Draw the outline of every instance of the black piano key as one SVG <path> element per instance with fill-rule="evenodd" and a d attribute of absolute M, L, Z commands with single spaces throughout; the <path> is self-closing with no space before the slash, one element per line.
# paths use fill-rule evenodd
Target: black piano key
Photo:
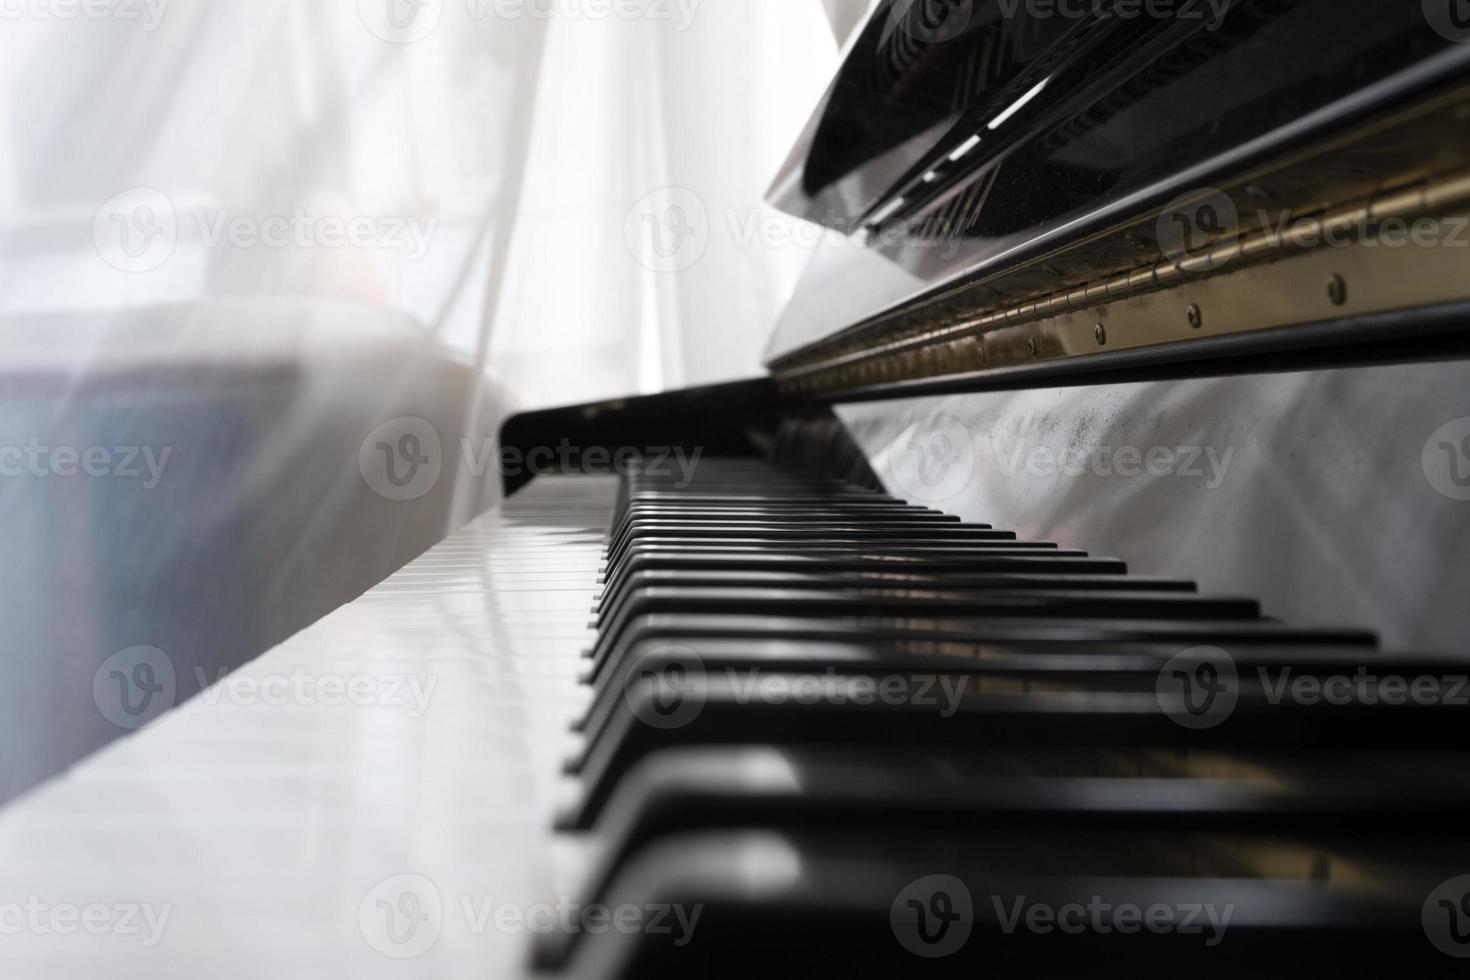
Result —
<path fill-rule="evenodd" d="M 623 774 L 649 753 L 670 745 L 789 744 L 852 744 L 867 740 L 876 744 L 1061 745 L 1184 746 L 1214 748 L 1289 745 L 1347 750 L 1455 744 L 1470 713 L 1454 705 L 1393 704 L 1355 700 L 1343 705 L 1274 699 L 1247 675 L 1241 678 L 1231 711 L 1206 729 L 1187 729 L 1157 693 L 1152 675 L 1132 689 L 1119 689 L 1115 680 L 1053 675 L 1028 682 L 1009 677 L 976 676 L 935 670 L 913 675 L 889 675 L 855 678 L 765 674 L 750 678 L 695 670 L 682 677 L 648 677 L 628 685 L 606 724 L 570 768 L 582 777 L 583 800 L 575 826 L 589 828 Z M 878 690 L 895 690 L 896 697 L 874 697 Z"/>
<path fill-rule="evenodd" d="M 1081 620 L 1054 618 L 997 619 L 904 617 L 847 619 L 722 615 L 681 616 L 659 614 L 631 619 L 620 641 L 603 660 L 590 664 L 586 679 L 600 685 L 608 664 L 617 665 L 629 649 L 645 642 L 694 647 L 706 639 L 743 640 L 783 639 L 794 642 L 834 640 L 952 642 L 1011 644 L 1175 643 L 1182 648 L 1200 645 L 1266 645 L 1305 644 L 1373 647 L 1377 640 L 1372 634 L 1350 629 L 1290 627 L 1267 621 L 1215 621 Z"/>
<path fill-rule="evenodd" d="M 802 561 L 858 561 L 890 566 L 921 561 L 973 561 L 982 563 L 1004 558 L 1083 559 L 1088 557 L 1085 552 L 1059 549 L 1052 542 L 974 542 L 963 546 L 937 545 L 881 545 L 877 551 L 872 543 L 827 542 L 817 546 L 797 545 L 768 546 L 722 542 L 705 544 L 632 543 L 616 564 L 607 564 L 599 578 L 608 587 L 618 586 L 640 559 L 671 558 L 686 556 L 715 556 L 731 560 L 751 559 L 775 564 Z"/>
<path fill-rule="evenodd" d="M 901 534 L 873 535 L 793 535 L 782 537 L 750 536 L 727 537 L 711 536 L 647 536 L 628 540 L 606 556 L 606 571 L 614 572 L 633 555 L 654 549 L 678 551 L 708 551 L 777 554 L 802 554 L 840 551 L 870 553 L 892 551 L 899 554 L 936 554 L 949 555 L 995 549 L 1009 551 L 1050 551 L 1057 548 L 1052 542 L 1021 542 L 1008 532 L 978 531 L 960 541 L 940 538 L 916 539 Z"/>
<path fill-rule="evenodd" d="M 1161 751 L 1128 747 L 1011 748 L 934 743 L 917 752 L 879 745 L 774 747 L 762 745 L 665 749 L 646 757 L 620 785 L 594 828 L 609 858 L 597 880 L 605 881 L 617 864 L 659 836 L 720 828 L 883 827 L 917 835 L 925 827 L 1002 829 L 1018 826 L 1066 831 L 1094 827 L 1257 831 L 1322 829 L 1324 819 L 1336 815 L 1333 831 L 1381 831 L 1384 821 L 1415 813 L 1417 828 L 1453 832 L 1470 812 L 1470 751 L 1366 752 L 1349 758 L 1335 751 L 1306 752 L 1290 748 L 1229 752 Z"/>
<path fill-rule="evenodd" d="M 667 517 L 672 519 L 700 521 L 769 519 L 780 520 L 799 520 L 838 517 L 853 519 L 899 519 L 951 524 L 962 523 L 960 517 L 939 511 L 902 504 L 878 501 L 776 504 L 716 505 L 666 502 L 634 503 L 625 508 L 614 526 L 614 530 L 626 526 L 633 521 Z"/>
<path fill-rule="evenodd" d="M 747 572 L 851 573 L 957 575 L 1007 573 L 1071 575 L 1125 575 L 1127 564 L 1113 558 L 1092 558 L 1082 553 L 1032 549 L 994 549 L 955 555 L 906 555 L 893 553 L 859 552 L 765 553 L 750 551 L 695 551 L 660 549 L 633 550 L 621 563 L 614 577 L 604 577 L 604 597 L 618 588 L 624 588 L 628 579 L 641 571 L 694 573 Z"/>
<path fill-rule="evenodd" d="M 947 589 L 1003 591 L 1027 591 L 1050 590 L 1145 592 L 1156 593 L 1196 593 L 1196 585 L 1190 581 L 1120 575 L 1052 574 L 965 574 L 958 572 L 943 575 L 869 571 L 816 573 L 788 571 L 656 572 L 638 571 L 624 578 L 618 588 L 595 603 L 594 610 L 598 623 L 618 613 L 630 595 L 649 588 L 687 588 L 703 590 L 738 589 L 767 589 L 833 592 L 870 588 L 923 590 L 935 591 Z"/>
<path fill-rule="evenodd" d="M 914 751 L 875 745 L 828 748 L 747 746 L 661 750 L 644 759 L 620 784 L 595 828 L 600 858 L 580 891 L 587 895 L 604 895 L 616 875 L 654 842 L 670 836 L 719 830 L 825 831 L 839 833 L 861 829 L 907 841 L 938 830 L 990 834 L 1018 828 L 1079 836 L 1101 830 L 1170 833 L 1210 831 L 1267 836 L 1329 830 L 1336 835 L 1379 832 L 1385 823 L 1412 817 L 1419 832 L 1454 833 L 1470 809 L 1470 754 L 1459 752 L 1366 753 L 1349 759 L 1336 752 L 1306 753 L 1289 749 L 1238 753 L 1168 752 L 1122 747 L 1047 749 L 956 746 L 940 743 Z"/>
<path fill-rule="evenodd" d="M 644 929 L 573 932 L 569 975 L 652 980 L 689 976 L 742 978 L 754 975 L 938 977 L 1087 975 L 1106 963 L 1145 975 L 1227 977 L 1296 974 L 1454 976 L 1462 967 L 1436 950 L 1425 938 L 1422 905 L 1449 869 L 1470 866 L 1470 844 L 1452 835 L 1391 835 L 1367 844 L 1335 838 L 1329 833 L 1284 836 L 1275 842 L 1244 840 L 1232 835 L 1110 832 L 1064 836 L 1015 829 L 1000 833 L 935 832 L 902 843 L 874 832 L 716 832 L 675 837 L 649 850 L 596 899 L 599 906 L 648 910 Z"/>
<path fill-rule="evenodd" d="M 785 526 L 775 523 L 743 525 L 684 525 L 670 521 L 637 524 L 638 539 L 703 540 L 744 539 L 761 543 L 789 540 L 800 542 L 816 539 L 831 538 L 854 540 L 931 541 L 941 540 L 957 544 L 972 541 L 1016 540 L 1014 532 L 998 531 L 986 525 L 965 524 L 949 525 L 920 522 L 906 524 L 902 522 L 800 523 Z"/>
<path fill-rule="evenodd" d="M 1020 591 L 948 588 L 931 592 L 924 590 L 866 589 L 818 591 L 739 588 L 705 590 L 677 587 L 645 589 L 628 595 L 623 608 L 605 623 L 591 654 L 595 663 L 603 660 L 622 638 L 629 622 L 639 617 L 663 614 L 690 615 L 743 613 L 753 615 L 847 618 L 858 616 L 947 617 L 1036 617 L 1122 619 L 1187 619 L 1200 620 L 1257 619 L 1261 611 L 1254 600 L 1231 597 L 1203 596 L 1186 592 L 1101 592 L 1065 589 Z"/>
<path fill-rule="evenodd" d="M 622 523 L 609 537 L 608 555 L 619 555 L 630 541 L 653 537 L 699 537 L 708 538 L 772 536 L 800 540 L 825 534 L 842 535 L 857 531 L 876 536 L 887 532 L 890 537 L 907 536 L 919 541 L 953 537 L 963 541 L 971 531 L 994 531 L 990 525 L 937 520 L 924 515 L 917 516 L 885 514 L 876 516 L 862 515 L 832 515 L 824 517 L 794 518 L 771 516 L 704 518 L 692 518 L 681 515 L 663 515 L 633 518 Z M 988 539 L 1013 540 L 1015 535 L 1005 537 Z"/>
<path fill-rule="evenodd" d="M 608 550 L 608 563 L 615 566 L 632 545 L 639 544 L 725 545 L 766 547 L 783 545 L 801 548 L 818 548 L 827 543 L 874 547 L 927 545 L 953 547 L 984 543 L 1013 542 L 1017 540 L 1014 533 L 975 525 L 954 527 L 917 525 L 908 528 L 875 526 L 867 527 L 860 523 L 847 526 L 777 527 L 687 528 L 670 524 L 649 525 Z"/>
<path fill-rule="evenodd" d="M 708 637 L 695 640 L 693 646 L 670 646 L 655 642 L 638 644 L 593 687 L 593 699 L 577 728 L 595 739 L 633 679 L 683 670 L 739 676 L 766 672 L 801 675 L 903 674 L 919 671 L 943 671 L 995 677 L 1082 679 L 1094 685 L 1108 682 L 1134 689 L 1157 687 L 1163 670 L 1192 667 L 1175 660 L 1182 652 L 1178 645 L 1145 646 L 1134 643 L 1087 642 L 1069 646 L 1019 642 L 930 644 L 915 642 L 796 642 L 770 638 L 733 641 Z M 1328 644 L 1314 644 L 1310 638 L 1290 646 L 1243 646 L 1224 654 L 1237 682 L 1243 672 L 1250 683 L 1263 683 L 1262 678 L 1301 684 L 1302 679 L 1352 678 L 1361 671 L 1390 672 L 1392 676 L 1446 678 L 1470 674 L 1470 665 L 1459 659 L 1386 657 L 1370 647 L 1341 648 Z M 1470 699 L 1469 682 L 1462 695 Z"/>

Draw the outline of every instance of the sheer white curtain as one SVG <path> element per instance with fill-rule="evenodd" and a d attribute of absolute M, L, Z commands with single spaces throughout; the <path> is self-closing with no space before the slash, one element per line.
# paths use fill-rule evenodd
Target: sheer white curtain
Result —
<path fill-rule="evenodd" d="M 761 205 L 763 190 L 830 78 L 837 53 L 824 15 L 849 25 L 854 0 L 305 0 L 111 0 L 112 17 L 62 19 L 63 0 L 26 0 L 36 14 L 7 19 L 0 37 L 0 234 L 0 315 L 7 325 L 58 314 L 89 326 L 93 342 L 65 352 L 68 369 L 114 355 L 104 327 L 123 310 L 291 299 L 305 310 L 324 304 L 352 305 L 366 324 L 396 313 L 414 321 L 428 350 L 476 359 L 522 403 L 543 404 L 720 380 L 756 373 L 762 340 L 807 258 L 810 237 Z M 234 344 L 272 346 L 274 324 L 241 309 Z M 391 27 L 397 9 L 413 22 L 406 31 Z M 307 314 L 298 329 L 324 326 Z"/>
<path fill-rule="evenodd" d="M 11 550 L 1 574 L 10 683 L 0 686 L 0 801 L 120 732 L 94 704 L 93 675 L 114 652 L 144 644 L 165 651 L 177 669 L 177 699 L 349 599 L 492 501 L 498 481 L 472 454 L 509 410 L 752 375 L 765 334 L 808 254 L 803 238 L 760 206 L 761 192 L 831 76 L 837 49 L 820 0 L 191 0 L 29 1 L 0 5 L 0 527 Z M 367 470 L 380 426 L 420 419 L 437 436 L 440 476 L 406 495 L 375 484 Z M 168 457 L 154 481 L 121 465 L 134 449 Z M 97 467 L 82 472 L 70 456 L 90 449 Z"/>
<path fill-rule="evenodd" d="M 683 19 L 556 20 L 549 36 L 537 94 L 535 125 L 506 288 L 497 311 L 493 365 L 522 398 L 538 403 L 559 400 L 569 391 L 595 398 L 755 375 L 764 339 L 810 253 L 798 226 L 761 204 L 765 190 L 820 97 L 835 67 L 836 49 L 821 4 L 774 0 L 704 0 L 690 3 Z"/>

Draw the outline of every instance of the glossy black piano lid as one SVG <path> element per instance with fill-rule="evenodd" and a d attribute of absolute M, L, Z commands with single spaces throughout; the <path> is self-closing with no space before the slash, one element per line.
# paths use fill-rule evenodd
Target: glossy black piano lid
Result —
<path fill-rule="evenodd" d="M 1257 140 L 1264 155 L 1309 135 L 1299 123 L 1314 113 L 1335 109 L 1330 125 L 1465 74 L 1470 48 L 1470 4 L 1456 0 L 883 0 L 851 47 L 836 80 L 772 192 L 774 203 L 792 213 L 844 232 L 872 229 L 867 248 L 897 266 L 893 278 L 852 276 L 853 313 L 830 325 L 839 328 L 1006 257 L 1074 222 L 1116 217 L 1110 207 L 1143 192 L 1168 190 L 1208 185 L 1211 167 L 1239 169 L 1238 150 Z M 776 357 L 816 338 L 810 323 L 796 337 L 784 325 L 771 353 Z"/>

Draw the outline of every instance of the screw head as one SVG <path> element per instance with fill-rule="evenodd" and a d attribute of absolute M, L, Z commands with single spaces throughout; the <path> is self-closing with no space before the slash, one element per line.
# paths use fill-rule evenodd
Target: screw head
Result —
<path fill-rule="evenodd" d="M 1105 326 L 1099 322 L 1095 327 L 1094 336 L 1099 346 L 1104 346 L 1107 342 L 1107 334 Z"/>
<path fill-rule="evenodd" d="M 1347 286 L 1341 275 L 1334 274 L 1328 281 L 1328 296 L 1333 305 L 1340 306 L 1345 304 L 1347 297 Z"/>
<path fill-rule="evenodd" d="M 1203 315 L 1201 310 L 1198 305 L 1193 304 L 1188 307 L 1187 314 L 1189 325 L 1194 329 L 1201 329 L 1203 325 Z"/>

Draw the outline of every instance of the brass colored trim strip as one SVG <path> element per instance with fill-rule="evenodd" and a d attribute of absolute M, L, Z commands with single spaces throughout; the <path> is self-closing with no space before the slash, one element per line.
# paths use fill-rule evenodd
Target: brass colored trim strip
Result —
<path fill-rule="evenodd" d="M 972 335 L 1091 308 L 1141 294 L 1169 288 L 1224 270 L 1235 271 L 1249 265 L 1279 261 L 1304 251 L 1325 248 L 1324 239 L 1339 238 L 1378 226 L 1390 219 L 1415 219 L 1470 203 L 1470 170 L 1314 216 L 1298 218 L 1177 263 L 1166 260 L 1104 282 L 1044 296 L 992 312 L 943 324 L 925 332 L 813 362 L 778 365 L 776 376 L 783 381 L 795 381 L 815 374 L 831 377 L 831 373 L 864 363 L 914 355 L 944 356 L 931 349 L 975 340 Z"/>
<path fill-rule="evenodd" d="M 1305 248 L 1305 234 L 1263 233 L 1217 253 L 1236 261 L 1205 276 L 1152 269 L 1112 280 L 1099 289 L 1078 290 L 945 327 L 871 350 L 777 375 L 784 388 L 795 393 L 827 392 L 969 373 L 1194 340 L 1470 299 L 1470 174 L 1464 174 L 1323 215 L 1311 227 L 1336 231 L 1375 227 L 1390 218 L 1410 219 L 1436 215 L 1442 225 L 1460 229 L 1453 241 L 1422 247 L 1405 240 L 1395 246 L 1376 236 L 1355 237 L 1341 247 Z"/>

